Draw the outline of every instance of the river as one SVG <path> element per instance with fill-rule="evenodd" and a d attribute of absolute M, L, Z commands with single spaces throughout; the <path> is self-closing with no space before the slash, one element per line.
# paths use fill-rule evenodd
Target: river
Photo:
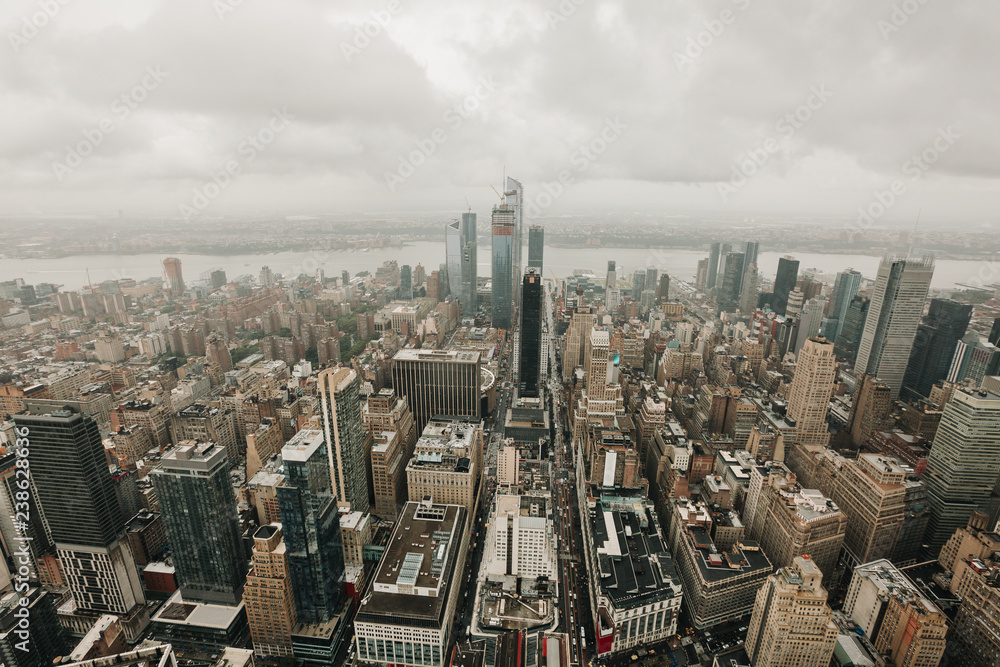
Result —
<path fill-rule="evenodd" d="M 262 266 L 267 265 L 276 273 L 295 276 L 300 272 L 313 273 L 321 267 L 328 277 L 339 276 L 344 269 L 353 275 L 363 270 L 372 272 L 386 260 L 395 259 L 401 264 L 422 264 L 428 273 L 445 261 L 444 242 L 417 242 L 405 246 L 366 251 L 281 252 L 269 255 L 173 255 L 181 259 L 183 275 L 188 282 L 204 277 L 213 269 L 224 269 L 230 281 L 245 273 L 257 277 Z M 51 258 L 0 259 L 0 281 L 21 278 L 32 284 L 48 282 L 60 285 L 66 290 L 77 290 L 87 284 L 87 271 L 95 284 L 105 280 L 128 277 L 138 279 L 162 276 L 161 261 L 167 255 L 144 254 L 86 255 Z M 589 269 L 601 277 L 605 275 L 608 260 L 616 260 L 618 277 L 627 277 L 636 269 L 654 266 L 682 280 L 693 280 L 699 260 L 707 256 L 707 252 L 687 249 L 597 248 L 565 248 L 546 246 L 544 253 L 545 276 L 563 278 L 577 269 Z M 974 282 L 977 275 L 985 276 L 987 284 L 1000 280 L 1000 270 L 986 262 L 973 260 L 937 260 L 932 286 L 936 289 L 950 289 L 961 283 Z M 794 253 L 794 257 L 800 261 L 800 272 L 813 268 L 824 274 L 833 274 L 848 268 L 858 269 L 867 278 L 874 278 L 880 259 L 874 256 L 803 253 Z M 778 259 L 784 254 L 761 252 L 758 259 L 761 275 L 770 279 L 775 275 Z M 479 255 L 479 276 L 489 275 L 490 267 L 489 247 L 480 246 Z"/>

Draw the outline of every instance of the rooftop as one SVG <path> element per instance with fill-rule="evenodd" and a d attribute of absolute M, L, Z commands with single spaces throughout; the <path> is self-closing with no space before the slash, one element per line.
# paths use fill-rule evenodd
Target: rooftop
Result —
<path fill-rule="evenodd" d="M 226 630 L 232 626 L 237 617 L 244 613 L 244 605 L 242 601 L 238 606 L 229 606 L 186 601 L 182 599 L 180 591 L 176 591 L 160 608 L 152 617 L 152 621 L 169 624 Z"/>
<path fill-rule="evenodd" d="M 394 361 L 442 361 L 475 364 L 480 362 L 481 353 L 477 351 L 433 350 L 415 349 L 408 349 L 401 349 L 393 358 Z"/>
<path fill-rule="evenodd" d="M 293 461 L 302 462 L 307 461 L 315 454 L 316 450 L 325 444 L 323 432 L 317 429 L 304 429 L 296 433 L 293 437 L 282 449 L 282 459 L 285 461 Z"/>

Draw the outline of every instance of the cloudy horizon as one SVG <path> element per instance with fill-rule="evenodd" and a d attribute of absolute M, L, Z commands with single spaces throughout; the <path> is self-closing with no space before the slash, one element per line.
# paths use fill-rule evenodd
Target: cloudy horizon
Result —
<path fill-rule="evenodd" d="M 693 215 L 857 218 L 861 209 L 891 223 L 921 218 L 921 225 L 991 224 L 1000 181 L 997 91 L 991 76 L 998 59 L 991 29 L 1000 17 L 1000 7 L 953 5 L 930 0 L 779 3 L 777 7 L 750 0 L 691 2 L 556 0 L 493 3 L 408 0 L 339 3 L 335 9 L 317 0 L 285 0 L 278 6 L 242 0 L 9 0 L 0 11 L 6 44 L 0 59 L 3 115 L 8 121 L 0 157 L 0 216 L 131 213 L 136 215 L 194 217 L 277 212 L 302 215 L 356 211 L 434 211 L 492 206 L 504 172 L 520 179 L 540 215 L 625 211 Z"/>

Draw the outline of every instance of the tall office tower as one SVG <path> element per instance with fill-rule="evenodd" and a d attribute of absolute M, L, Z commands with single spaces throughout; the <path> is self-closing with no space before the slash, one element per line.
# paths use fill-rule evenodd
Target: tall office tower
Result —
<path fill-rule="evenodd" d="M 793 351 L 798 354 L 809 338 L 813 338 L 819 336 L 821 326 L 826 303 L 825 299 L 817 297 L 807 301 L 799 315 L 799 326 Z"/>
<path fill-rule="evenodd" d="M 619 382 L 618 373 L 620 355 L 610 349 L 610 333 L 605 329 L 593 329 L 590 333 L 585 355 L 587 406 L 587 414 L 613 416 L 623 409 L 622 388 Z"/>
<path fill-rule="evenodd" d="M 934 267 L 932 259 L 896 259 L 888 257 L 881 260 L 869 309 L 859 347 L 855 369 L 859 374 L 866 373 L 878 377 L 889 385 L 894 399 L 898 396 L 933 274 Z"/>
<path fill-rule="evenodd" d="M 645 289 L 645 279 L 646 275 L 645 270 L 639 269 L 634 272 L 632 279 L 632 285 L 631 292 L 633 301 L 639 301 L 642 293 Z"/>
<path fill-rule="evenodd" d="M 828 595 L 822 584 L 823 573 L 808 556 L 796 557 L 791 567 L 781 568 L 769 577 L 763 587 L 758 591 L 747 633 L 745 649 L 755 667 L 814 667 L 830 664 L 837 641 L 839 630 L 832 620 L 833 613 L 827 601 Z"/>
<path fill-rule="evenodd" d="M 284 483 L 276 488 L 287 559 L 298 620 L 302 623 L 326 623 L 339 612 L 342 603 L 341 588 L 345 570 L 340 532 L 340 519 L 331 479 L 329 462 L 322 431 L 306 429 L 300 431 L 286 444 L 281 453 L 285 475 Z"/>
<path fill-rule="evenodd" d="M 796 442 L 806 445 L 827 446 L 830 437 L 827 422 L 828 409 L 836 378 L 836 363 L 832 344 L 824 338 L 810 338 L 805 343 L 798 357 L 788 404 L 788 415 L 796 421 Z"/>
<path fill-rule="evenodd" d="M 1000 472 L 1000 404 L 1000 396 L 984 391 L 957 389 L 946 405 L 928 459 L 923 477 L 927 486 L 931 515 L 925 540 L 934 554 L 957 529 L 964 526 L 971 512 L 980 509 L 988 499 Z"/>
<path fill-rule="evenodd" d="M 477 309 L 478 244 L 476 214 L 470 211 L 462 214 L 460 235 L 461 251 L 461 290 L 453 292 L 460 300 L 461 305 L 467 317 L 474 317 Z"/>
<path fill-rule="evenodd" d="M 853 299 L 859 292 L 862 280 L 862 274 L 855 270 L 849 269 L 837 274 L 828 305 L 827 311 L 828 315 L 824 326 L 823 335 L 831 341 L 836 341 L 843 329 L 847 313 Z"/>
<path fill-rule="evenodd" d="M 515 305 L 511 319 L 512 323 L 517 321 L 517 310 L 521 306 L 520 282 L 524 269 L 524 259 L 523 255 L 525 242 L 523 221 L 524 213 L 524 194 L 522 184 L 513 178 L 507 176 L 504 197 L 504 203 L 512 207 L 514 214 L 514 245 L 513 262 L 511 276 L 512 287 L 515 297 L 514 301 Z"/>
<path fill-rule="evenodd" d="M 252 567 L 247 577 L 244 598 L 254 651 L 257 655 L 271 658 L 292 655 L 292 630 L 297 622 L 288 560 L 280 523 L 260 526 L 254 534 L 254 543 L 252 549 Z"/>
<path fill-rule="evenodd" d="M 772 310 L 779 315 L 786 315 L 789 294 L 795 289 L 798 278 L 799 261 L 788 257 L 783 257 L 779 259 L 774 285 L 772 306 Z"/>
<path fill-rule="evenodd" d="M 514 315 L 516 300 L 514 281 L 516 230 L 516 221 L 517 211 L 510 204 L 503 204 L 494 207 L 492 215 L 492 323 L 495 328 L 512 329 L 514 322 Z"/>
<path fill-rule="evenodd" d="M 164 280 L 166 286 L 173 294 L 179 294 L 183 292 L 185 287 L 182 275 L 181 264 L 181 260 L 177 258 L 167 258 L 163 260 Z"/>
<path fill-rule="evenodd" d="M 245 435 L 237 424 L 238 415 L 236 410 L 226 407 L 215 408 L 201 403 L 195 403 L 174 414 L 172 418 L 172 430 L 176 441 L 188 440 L 212 442 L 224 448 L 230 463 L 237 463 L 246 452 Z M 141 452 L 136 452 L 136 459 L 145 455 L 149 447 Z M 146 431 L 150 430 L 147 426 Z"/>
<path fill-rule="evenodd" d="M 406 398 L 413 413 L 417 433 L 421 432 L 431 417 L 439 415 L 480 417 L 481 356 L 479 351 L 458 351 L 403 349 L 394 356 L 391 367 L 392 385 L 398 396 Z"/>
<path fill-rule="evenodd" d="M 530 266 L 525 273 L 522 286 L 522 302 L 520 327 L 519 396 L 535 398 L 539 397 L 542 342 L 542 327 L 544 300 L 541 275 Z"/>
<path fill-rule="evenodd" d="M 859 378 L 856 386 L 847 425 L 847 429 L 851 436 L 852 443 L 856 448 L 860 448 L 868 443 L 876 431 L 891 429 L 894 421 L 890 414 L 893 402 L 890 388 L 882 381 L 869 375 L 864 375 Z"/>
<path fill-rule="evenodd" d="M 956 345 L 945 379 L 956 384 L 965 384 L 970 383 L 974 386 L 979 386 L 986 376 L 997 375 L 1000 370 L 1000 348 L 973 332 L 964 336 Z"/>
<path fill-rule="evenodd" d="M 528 267 L 537 269 L 538 275 L 543 276 L 544 234 L 544 228 L 538 225 L 533 225 L 529 228 L 528 245 Z"/>
<path fill-rule="evenodd" d="M 838 357 L 850 363 L 855 362 L 871 299 L 867 297 L 858 295 L 852 299 L 845 316 L 835 343 L 835 351 Z"/>
<path fill-rule="evenodd" d="M 62 664 L 72 649 L 72 644 L 67 644 L 66 634 L 61 626 L 54 599 L 57 594 L 40 587 L 28 587 L 21 584 L 16 592 L 6 592 L 0 602 L 0 662 L 7 667 L 50 667 L 57 664 Z"/>
<path fill-rule="evenodd" d="M 740 311 L 745 314 L 749 314 L 755 309 L 758 299 L 758 289 L 759 285 L 758 268 L 756 263 L 750 263 L 743 275 L 743 283 L 741 291 L 739 306 Z"/>
<path fill-rule="evenodd" d="M 880 559 L 855 567 L 845 598 L 843 612 L 857 624 L 859 632 L 870 639 L 877 653 L 886 657 L 885 664 L 901 667 L 937 666 L 946 647 L 945 635 L 948 631 L 947 616 L 906 575 L 886 559 Z M 978 664 L 967 662 L 955 662 L 953 657 L 952 664 Z"/>
<path fill-rule="evenodd" d="M 247 569 L 235 496 L 229 476 L 229 467 L 225 450 L 216 444 L 184 441 L 162 457 L 161 462 L 150 474 L 159 504 L 163 523 L 172 554 L 182 599 L 213 604 L 236 605 L 240 603 Z"/>
<path fill-rule="evenodd" d="M 409 265 L 404 264 L 400 268 L 400 299 L 408 301 L 413 299 L 413 279 L 412 270 Z"/>
<path fill-rule="evenodd" d="M 654 268 L 647 268 L 644 286 L 644 290 L 654 289 L 654 286 L 657 285 L 658 279 L 658 269 Z"/>
<path fill-rule="evenodd" d="M 893 554 L 906 512 L 904 483 L 906 474 L 895 459 L 878 454 L 865 453 L 854 459 L 845 459 L 835 482 L 833 497 L 849 520 L 844 541 L 844 551 L 855 565 L 882 558 L 889 558 Z"/>
<path fill-rule="evenodd" d="M 449 287 L 452 293 L 461 295 L 463 278 L 462 269 L 462 255 L 463 251 L 462 240 L 462 224 L 460 220 L 455 220 L 445 225 L 445 239 L 446 261 Z M 460 302 L 465 305 L 460 296 Z"/>
<path fill-rule="evenodd" d="M 796 557 L 808 555 L 825 576 L 833 576 L 843 544 L 848 517 L 835 503 L 818 490 L 767 484 L 765 479 L 762 499 L 766 510 L 759 542 L 774 567 L 786 567 L 791 565 Z"/>
<path fill-rule="evenodd" d="M 219 366 L 223 373 L 227 372 L 233 368 L 233 360 L 228 345 L 223 337 L 215 331 L 206 338 L 206 358 L 209 363 L 213 363 Z"/>
<path fill-rule="evenodd" d="M 591 307 L 583 306 L 576 308 L 571 318 L 569 326 L 565 335 L 562 359 L 563 381 L 569 381 L 576 369 L 584 363 L 586 345 L 589 340 L 591 331 L 596 323 L 596 315 Z"/>
<path fill-rule="evenodd" d="M 996 345 L 1000 345 L 1000 317 L 994 319 L 988 339 L 989 343 Z"/>
<path fill-rule="evenodd" d="M 669 293 L 670 277 L 667 273 L 663 273 L 659 278 L 659 282 L 657 288 L 656 296 L 658 303 L 666 303 L 669 299 Z"/>
<path fill-rule="evenodd" d="M 220 270 L 213 270 L 210 275 L 210 278 L 213 288 L 219 289 L 227 283 L 227 279 L 226 274 L 224 270 L 218 269 Z"/>
<path fill-rule="evenodd" d="M 616 261 L 608 261 L 608 265 L 606 279 L 605 298 L 605 302 L 608 306 L 608 309 L 611 310 L 612 290 L 617 291 L 617 280 Z"/>
<path fill-rule="evenodd" d="M 275 283 L 275 277 L 273 271 L 266 265 L 261 268 L 259 275 L 259 282 L 262 287 L 272 287 Z"/>
<path fill-rule="evenodd" d="M 720 259 L 720 248 L 721 246 L 719 242 L 713 242 L 710 247 L 710 253 L 708 261 L 706 289 L 711 289 L 716 286 Z"/>
<path fill-rule="evenodd" d="M 89 611 L 124 614 L 145 601 L 133 554 L 125 533 L 125 524 L 106 460 L 99 427 L 91 417 L 69 409 L 28 406 L 28 414 L 13 415 L 17 436 L 29 439 L 31 472 L 40 505 L 56 548 L 64 579 L 78 608 Z"/>
<path fill-rule="evenodd" d="M 707 288 L 709 258 L 704 258 L 706 259 L 699 260 L 697 264 L 695 286 L 698 291 L 705 291 Z"/>
<path fill-rule="evenodd" d="M 740 285 L 742 281 L 744 253 L 729 253 L 725 258 L 724 269 L 717 293 L 717 313 L 720 314 L 724 312 L 733 313 L 737 310 L 740 299 Z"/>
<path fill-rule="evenodd" d="M 412 414 L 405 398 L 398 397 L 392 388 L 384 388 L 377 393 L 370 395 L 362 410 L 362 419 L 365 427 L 373 439 L 371 459 L 374 500 L 373 513 L 382 518 L 396 518 L 402 505 L 406 500 L 405 464 L 412 456 L 417 435 Z"/>
<path fill-rule="evenodd" d="M 359 394 L 360 384 L 356 371 L 343 367 L 323 370 L 318 377 L 323 419 L 323 426 L 334 494 L 340 507 L 349 507 L 353 511 L 365 512 L 369 510 L 368 434 L 363 427 Z"/>
<path fill-rule="evenodd" d="M 972 314 L 972 306 L 948 299 L 933 298 L 930 302 L 929 311 L 918 328 L 904 377 L 901 393 L 902 398 L 909 399 L 927 398 L 934 384 L 947 377 L 955 350 L 966 333 Z"/>
<path fill-rule="evenodd" d="M 748 272 L 751 265 L 756 265 L 758 260 L 759 242 L 755 241 L 748 241 L 745 246 L 744 254 L 743 273 L 741 277 L 740 291 L 743 292 Z"/>

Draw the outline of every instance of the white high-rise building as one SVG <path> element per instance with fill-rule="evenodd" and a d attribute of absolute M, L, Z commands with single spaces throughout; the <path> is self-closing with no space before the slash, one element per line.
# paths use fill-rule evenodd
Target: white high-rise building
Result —
<path fill-rule="evenodd" d="M 810 338 L 805 343 L 798 357 L 788 403 L 788 415 L 796 421 L 796 442 L 801 444 L 827 446 L 830 437 L 826 419 L 836 376 L 836 361 L 833 344 L 823 338 Z"/>
<path fill-rule="evenodd" d="M 934 269 L 932 258 L 916 259 L 899 259 L 887 257 L 880 263 L 868 313 L 860 342 L 855 368 L 858 375 L 869 374 L 882 380 L 891 388 L 893 400 L 898 397 L 918 326 L 921 320 Z"/>
<path fill-rule="evenodd" d="M 489 577 L 516 576 L 531 579 L 541 576 L 556 577 L 556 558 L 555 535 L 552 522 L 547 516 L 547 498 L 515 495 L 498 495 L 495 500 L 487 543 L 493 545 L 493 549 L 488 551 L 486 568 Z"/>

